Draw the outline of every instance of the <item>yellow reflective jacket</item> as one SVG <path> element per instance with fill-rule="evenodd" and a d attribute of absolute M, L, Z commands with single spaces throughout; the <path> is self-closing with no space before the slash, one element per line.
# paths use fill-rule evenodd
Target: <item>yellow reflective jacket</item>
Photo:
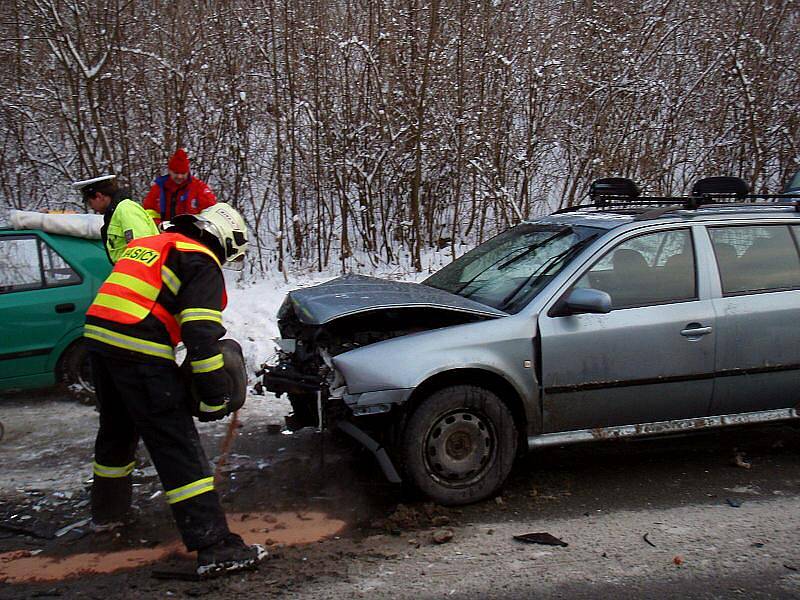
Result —
<path fill-rule="evenodd" d="M 129 242 L 137 238 L 158 235 L 159 231 L 154 222 L 141 205 L 126 197 L 121 194 L 117 194 L 112 201 L 104 215 L 104 224 L 101 230 L 101 236 L 110 261 L 114 264 L 118 261 Z"/>

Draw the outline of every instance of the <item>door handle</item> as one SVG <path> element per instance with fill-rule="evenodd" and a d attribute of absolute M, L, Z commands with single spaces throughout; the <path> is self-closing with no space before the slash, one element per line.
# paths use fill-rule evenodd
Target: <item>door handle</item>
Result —
<path fill-rule="evenodd" d="M 706 335 L 712 333 L 713 329 L 711 326 L 703 326 L 698 323 L 691 323 L 684 329 L 680 331 L 681 335 L 685 337 L 698 337 Z"/>
<path fill-rule="evenodd" d="M 55 312 L 60 313 L 74 312 L 76 306 L 72 303 L 66 303 L 62 304 L 55 305 Z"/>

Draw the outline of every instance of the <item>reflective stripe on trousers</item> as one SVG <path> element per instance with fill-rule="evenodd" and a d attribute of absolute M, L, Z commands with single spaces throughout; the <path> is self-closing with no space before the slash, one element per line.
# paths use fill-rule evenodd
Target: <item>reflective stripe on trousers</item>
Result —
<path fill-rule="evenodd" d="M 117 478 L 126 477 L 131 474 L 135 466 L 135 461 L 121 467 L 113 467 L 99 464 L 95 461 L 93 464 L 93 474 L 100 477 L 113 478 Z"/>
<path fill-rule="evenodd" d="M 213 477 L 207 477 L 166 492 L 168 504 L 174 504 L 214 490 Z"/>

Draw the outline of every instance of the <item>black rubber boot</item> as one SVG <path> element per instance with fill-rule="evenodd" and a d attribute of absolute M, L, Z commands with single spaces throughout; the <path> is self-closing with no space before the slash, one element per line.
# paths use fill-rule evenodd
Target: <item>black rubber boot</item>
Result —
<path fill-rule="evenodd" d="M 244 570 L 257 568 L 258 563 L 267 556 L 267 552 L 259 545 L 253 545 L 249 546 L 244 543 L 240 536 L 234 534 L 230 534 L 219 542 L 198 551 L 197 562 L 197 574 L 202 578 L 208 578 Z"/>

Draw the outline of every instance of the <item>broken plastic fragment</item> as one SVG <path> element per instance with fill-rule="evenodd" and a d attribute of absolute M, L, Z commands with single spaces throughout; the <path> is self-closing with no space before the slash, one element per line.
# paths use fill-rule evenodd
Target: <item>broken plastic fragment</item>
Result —
<path fill-rule="evenodd" d="M 91 517 L 89 517 L 76 522 L 61 528 L 55 532 L 55 537 L 61 537 L 66 534 L 75 529 L 86 525 L 91 522 Z"/>
<path fill-rule="evenodd" d="M 512 536 L 514 539 L 522 542 L 554 546 L 568 547 L 568 543 L 546 532 L 542 532 L 540 533 L 529 533 Z"/>

